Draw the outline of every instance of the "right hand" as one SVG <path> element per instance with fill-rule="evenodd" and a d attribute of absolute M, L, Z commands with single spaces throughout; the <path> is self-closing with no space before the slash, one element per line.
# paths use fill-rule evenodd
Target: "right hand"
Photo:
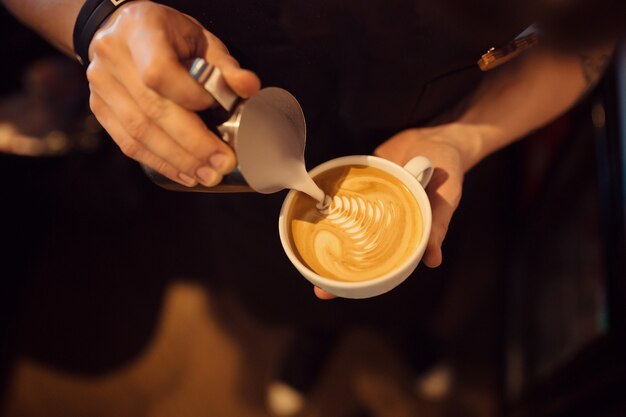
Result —
<path fill-rule="evenodd" d="M 189 75 L 185 64 L 197 57 L 202 57 L 219 68 L 230 87 L 241 97 L 248 98 L 260 89 L 260 81 L 253 72 L 241 69 L 220 40 L 206 30 L 194 19 L 169 7 L 148 1 L 143 0 L 130 2 L 116 10 L 94 37 L 89 48 L 90 64 L 86 73 L 91 91 L 90 106 L 95 116 L 126 155 L 146 165 L 172 180 L 187 186 L 203 185 L 212 186 L 220 182 L 222 176 L 235 168 L 236 162 L 233 150 L 207 128 L 196 112 L 214 105 L 212 97 L 200 84 Z"/>

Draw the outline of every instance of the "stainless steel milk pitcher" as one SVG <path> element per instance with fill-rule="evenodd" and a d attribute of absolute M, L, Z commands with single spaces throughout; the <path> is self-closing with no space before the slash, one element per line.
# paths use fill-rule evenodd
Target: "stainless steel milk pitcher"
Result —
<path fill-rule="evenodd" d="M 220 183 L 212 187 L 200 185 L 193 187 L 186 187 L 171 180 L 148 167 L 143 166 L 144 171 L 154 183 L 166 189 L 177 191 L 196 192 L 251 192 L 272 193 L 285 188 L 276 167 L 285 159 L 298 159 L 304 166 L 304 153 L 306 130 L 303 112 L 297 100 L 288 91 L 275 87 L 263 88 L 255 95 L 249 99 L 245 100 L 238 96 L 226 83 L 219 69 L 201 58 L 197 58 L 191 66 L 189 72 L 214 98 L 219 105 L 226 113 L 227 120 L 217 127 L 222 139 L 233 149 L 237 159 L 238 166 L 232 173 L 225 175 Z"/>

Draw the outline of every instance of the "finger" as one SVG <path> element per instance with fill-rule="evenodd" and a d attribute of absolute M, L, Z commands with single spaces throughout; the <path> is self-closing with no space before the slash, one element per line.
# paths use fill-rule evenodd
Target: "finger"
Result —
<path fill-rule="evenodd" d="M 125 86 L 129 89 L 132 96 L 137 98 L 137 103 L 144 113 L 170 137 L 189 153 L 202 163 L 197 169 L 197 173 L 202 179 L 202 173 L 206 170 L 214 170 L 223 175 L 233 170 L 236 165 L 236 158 L 231 148 L 209 130 L 200 117 L 195 113 L 186 109 L 171 101 L 160 96 L 154 91 L 146 87 L 136 75 L 130 75 L 127 79 Z M 120 74 L 116 70 L 116 75 Z"/>
<path fill-rule="evenodd" d="M 327 292 L 316 286 L 314 288 L 314 294 L 320 299 L 324 300 L 328 300 L 336 298 L 336 296 L 332 294 Z"/>
<path fill-rule="evenodd" d="M 94 61 L 87 72 L 91 90 L 101 98 L 130 137 L 161 159 L 166 161 L 179 171 L 190 177 L 197 177 L 200 182 L 207 186 L 213 186 L 221 180 L 221 176 L 218 172 L 196 157 L 194 153 L 188 151 L 183 147 L 149 117 L 123 86 L 107 72 L 98 70 L 98 63 Z M 152 97 L 146 100 L 158 101 L 159 97 Z M 171 103 L 167 102 L 159 105 L 166 107 Z M 156 95 L 148 90 L 143 97 L 147 97 L 149 93 Z M 213 141 L 219 141 L 215 137 Z M 201 129 L 206 130 L 202 125 Z"/>
<path fill-rule="evenodd" d="M 449 180 L 449 174 L 441 169 L 435 169 L 433 176 L 426 190 L 428 194 L 432 213 L 432 222 L 431 231 L 425 255 L 423 261 L 426 265 L 433 268 L 442 265 L 443 257 L 441 248 L 447 234 L 448 228 L 453 215 L 458 205 L 461 191 L 457 186 Z"/>
<path fill-rule="evenodd" d="M 427 267 L 432 268 L 436 268 L 441 265 L 443 260 L 441 246 L 437 243 L 429 243 L 426 250 L 423 260 L 423 262 Z"/>
<path fill-rule="evenodd" d="M 92 93 L 90 97 L 90 106 L 95 116 L 99 122 L 125 154 L 137 161 L 154 169 L 162 175 L 182 185 L 190 187 L 197 185 L 197 181 L 193 178 L 181 172 L 173 166 L 144 147 L 143 145 L 136 141 L 127 133 L 113 113 L 102 99 L 97 93 Z"/>
<path fill-rule="evenodd" d="M 203 166 L 198 168 L 197 174 L 204 184 L 203 174 L 212 169 L 223 175 L 233 170 L 236 165 L 236 159 L 232 149 L 210 131 L 197 114 L 162 96 L 145 84 L 143 75 L 134 71 L 132 61 L 116 65 L 108 64 L 114 77 L 122 84 L 148 117 L 152 120 L 170 137 L 178 143 L 188 152 L 199 160 L 203 162 Z M 191 78 L 186 72 L 183 77 Z"/>
<path fill-rule="evenodd" d="M 239 64 L 232 56 L 225 54 L 214 54 L 217 55 L 211 58 L 205 58 L 218 67 L 219 67 L 226 82 L 234 91 L 239 96 L 243 98 L 248 98 L 257 93 L 260 89 L 261 84 L 259 78 L 254 72 L 240 68 Z"/>
<path fill-rule="evenodd" d="M 260 89 L 261 84 L 257 75 L 253 72 L 249 70 L 241 69 L 237 60 L 231 56 L 226 46 L 215 36 L 203 28 L 202 30 L 205 41 L 197 44 L 197 49 L 193 57 L 203 56 L 205 60 L 217 66 L 221 71 L 227 83 L 235 92 L 239 96 L 243 98 L 248 98 L 257 93 Z M 198 28 L 203 26 L 191 16 L 183 15 L 188 19 L 195 23 Z"/>
<path fill-rule="evenodd" d="M 437 192 L 430 195 L 432 215 L 432 222 L 430 235 L 423 261 L 426 266 L 433 268 L 440 266 L 443 260 L 442 250 L 441 248 L 444 240 L 447 233 L 449 221 L 451 220 L 452 215 L 449 204 Z"/>

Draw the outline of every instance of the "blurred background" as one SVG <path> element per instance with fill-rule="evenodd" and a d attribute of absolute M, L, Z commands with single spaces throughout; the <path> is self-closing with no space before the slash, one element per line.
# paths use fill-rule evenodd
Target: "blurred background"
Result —
<path fill-rule="evenodd" d="M 137 164 L 122 155 L 89 113 L 83 68 L 58 53 L 0 9 L 0 188 L 1 244 L 0 283 L 0 414 L 7 416 L 267 416 L 281 414 L 268 405 L 267 392 L 277 374 L 286 373 L 306 389 L 307 400 L 296 415 L 309 416 L 602 416 L 626 416 L 626 246 L 626 55 L 622 48 L 599 87 L 573 110 L 524 141 L 487 159 L 467 176 L 463 201 L 444 247 L 445 267 L 424 275 L 433 282 L 438 302 L 428 309 L 427 337 L 407 332 L 408 343 L 399 345 L 380 332 L 366 327 L 352 328 L 326 345 L 324 333 L 298 347 L 303 355 L 292 355 L 300 329 L 253 314 L 237 294 L 214 287 L 204 261 L 203 200 L 211 196 L 167 192 L 150 183 Z M 317 343 L 328 348 L 310 348 Z"/>

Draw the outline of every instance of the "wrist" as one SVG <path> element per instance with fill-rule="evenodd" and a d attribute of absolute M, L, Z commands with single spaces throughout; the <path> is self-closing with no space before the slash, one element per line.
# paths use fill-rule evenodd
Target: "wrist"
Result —
<path fill-rule="evenodd" d="M 487 145 L 490 141 L 490 138 L 497 134 L 496 130 L 493 126 L 455 122 L 450 123 L 432 127 L 435 129 L 433 138 L 457 149 L 461 157 L 464 172 L 468 171 L 485 157 L 489 154 Z"/>

